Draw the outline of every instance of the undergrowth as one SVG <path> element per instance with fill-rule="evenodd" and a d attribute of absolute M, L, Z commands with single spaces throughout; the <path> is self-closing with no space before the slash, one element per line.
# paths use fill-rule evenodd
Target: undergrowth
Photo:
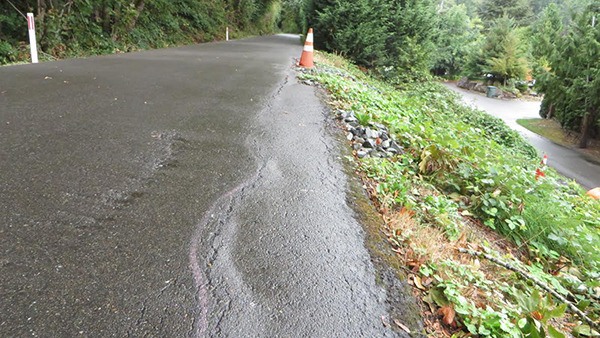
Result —
<path fill-rule="evenodd" d="M 231 38 L 236 39 L 255 35 L 270 34 L 279 30 L 277 26 L 284 7 L 290 21 L 298 16 L 289 10 L 288 4 L 279 0 L 269 1 L 234 1 L 182 0 L 126 1 L 104 0 L 102 1 L 38 1 L 36 6 L 16 3 L 19 9 L 36 12 L 36 25 L 40 56 L 40 60 L 57 59 L 135 51 L 139 50 L 177 46 L 225 39 L 226 29 L 228 26 Z M 0 65 L 30 60 L 27 36 L 27 30 L 22 29 L 25 22 L 19 12 L 11 6 L 0 3 Z"/>
<path fill-rule="evenodd" d="M 435 82 L 415 83 L 392 86 L 369 77 L 339 57 L 317 53 L 317 68 L 300 75 L 319 83 L 328 91 L 331 107 L 354 112 L 361 124 L 376 122 L 386 125 L 392 136 L 404 149 L 403 153 L 389 159 L 371 158 L 355 160 L 371 196 L 384 218 L 389 241 L 412 274 L 411 282 L 423 300 L 424 318 L 431 335 L 453 334 L 457 337 L 471 335 L 486 337 L 533 337 L 596 336 L 600 307 L 600 203 L 584 196 L 584 191 L 577 185 L 548 168 L 541 168 L 540 159 L 533 148 L 500 120 L 461 104 L 457 96 Z M 545 175 L 537 180 L 534 172 L 540 167 Z M 573 315 L 578 307 L 584 314 Z M 556 292 L 555 297 L 548 293 L 548 289 Z"/>

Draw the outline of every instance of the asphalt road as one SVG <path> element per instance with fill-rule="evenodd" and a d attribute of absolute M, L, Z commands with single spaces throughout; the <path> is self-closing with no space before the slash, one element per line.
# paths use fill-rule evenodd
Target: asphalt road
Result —
<path fill-rule="evenodd" d="M 364 233 L 346 202 L 346 178 L 341 167 L 335 138 L 326 131 L 326 116 L 313 88 L 297 83 L 291 65 L 302 49 L 296 36 L 275 36 L 178 48 L 0 68 L 0 337 L 202 336 L 245 337 L 272 336 L 317 337 L 377 337 L 398 335 L 382 325 L 382 317 L 387 317 L 386 292 L 375 283 L 375 272 L 364 244 Z"/>
<path fill-rule="evenodd" d="M 519 125 L 516 120 L 526 118 L 540 118 L 539 113 L 540 105 L 540 101 L 505 100 L 492 98 L 488 98 L 482 94 L 458 88 L 454 83 L 447 83 L 446 87 L 462 95 L 465 103 L 484 111 L 491 115 L 501 118 L 508 126 L 517 131 L 523 136 L 542 154 L 548 155 L 548 165 L 552 167 L 565 176 L 574 180 L 586 189 L 590 189 L 596 187 L 600 187 L 600 164 L 591 162 L 584 156 L 576 151 L 554 143 L 534 133 Z"/>

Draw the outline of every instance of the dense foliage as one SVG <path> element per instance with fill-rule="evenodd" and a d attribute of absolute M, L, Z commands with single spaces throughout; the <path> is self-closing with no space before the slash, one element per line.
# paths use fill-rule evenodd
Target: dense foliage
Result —
<path fill-rule="evenodd" d="M 526 81 L 536 80 L 538 85 L 534 90 L 546 94 L 541 116 L 556 118 L 565 129 L 582 132 L 580 146 L 585 147 L 590 139 L 600 135 L 600 115 L 598 111 L 598 63 L 599 25 L 592 26 L 593 20 L 600 21 L 597 0 L 256 0 L 105 0 L 101 1 L 43 0 L 8 1 L 0 2 L 0 64 L 28 60 L 27 33 L 22 13 L 32 11 L 36 16 L 39 42 L 43 57 L 63 57 L 127 51 L 223 39 L 227 25 L 234 37 L 278 31 L 304 33 L 309 26 L 315 28 L 315 44 L 318 49 L 339 53 L 394 83 L 426 79 L 431 74 L 453 78 L 464 76 L 502 85 L 510 92 L 527 91 Z"/>
<path fill-rule="evenodd" d="M 552 28 L 549 33 L 554 39 L 553 44 L 548 44 L 546 55 L 548 68 L 540 76 L 540 89 L 547 94 L 544 100 L 542 116 L 553 116 L 567 129 L 581 131 L 581 136 L 579 146 L 585 148 L 590 138 L 598 135 L 600 131 L 600 26 L 597 22 L 600 18 L 600 4 L 590 4 L 581 12 L 576 14 L 572 23 L 565 34 L 553 34 Z M 556 21 L 556 15 L 553 8 L 549 8 L 543 17 L 545 23 Z M 546 28 L 546 24 L 540 28 Z"/>
<path fill-rule="evenodd" d="M 509 17 L 515 20 L 521 25 L 527 25 L 533 16 L 532 5 L 531 1 L 527 0 L 483 0 L 482 4 L 479 9 L 479 13 L 482 19 L 486 20 L 487 22 L 491 22 L 500 17 Z"/>
<path fill-rule="evenodd" d="M 483 75 L 485 74 L 490 81 L 497 81 L 506 86 L 508 81 L 512 79 L 523 79 L 526 75 L 528 71 L 528 62 L 525 57 L 526 53 L 525 48 L 514 20 L 507 16 L 503 16 L 495 20 L 491 23 L 484 41 L 480 49 L 476 49 L 472 51 L 471 62 L 468 69 L 472 74 Z"/>
<path fill-rule="evenodd" d="M 430 0 L 383 0 L 350 2 L 342 0 L 308 0 L 308 24 L 315 28 L 316 48 L 335 51 L 349 57 L 360 65 L 382 69 L 384 73 L 392 77 L 400 76 L 404 78 L 420 78 L 432 68 L 437 24 L 434 2 Z"/>
<path fill-rule="evenodd" d="M 574 335 L 593 332 L 587 321 L 576 317 L 565 318 L 566 304 L 550 295 L 544 295 L 530 280 L 536 280 L 579 306 L 594 321 L 600 314 L 600 304 L 596 301 L 600 287 L 600 204 L 584 196 L 581 188 L 550 170 L 538 181 L 534 174 L 540 163 L 535 151 L 501 121 L 462 105 L 457 97 L 438 84 L 429 82 L 402 86 L 402 90 L 369 78 L 355 68 L 332 56 L 327 56 L 315 70 L 303 75 L 322 84 L 330 93 L 330 103 L 337 109 L 354 112 L 362 124 L 374 126 L 381 123 L 387 126 L 391 135 L 404 149 L 403 153 L 390 159 L 372 158 L 358 160 L 357 168 L 364 173 L 365 181 L 387 223 L 390 242 L 416 273 L 413 279 L 415 287 L 424 292 L 423 302 L 439 307 L 438 313 L 443 313 L 447 324 L 476 336 L 489 337 L 566 337 L 558 331 L 571 331 Z M 500 270 L 493 264 L 483 269 L 484 262 L 455 254 L 456 249 L 477 248 L 493 259 L 533 277 L 528 281 L 512 270 Z M 509 252 L 498 251 L 508 245 L 498 245 L 500 238 L 491 243 L 480 235 L 483 227 L 489 227 L 514 243 L 514 251 L 525 251 L 524 259 L 518 260 Z M 563 318 L 558 323 L 571 323 L 559 327 L 552 318 Z M 426 242 L 433 242 L 434 250 L 427 247 Z M 427 237 L 437 233 L 442 233 L 433 239 Z M 472 227 L 475 220 L 480 225 Z"/>
<path fill-rule="evenodd" d="M 386 10 L 384 1 L 378 0 L 369 2 L 363 1 L 357 3 L 341 0 L 317 0 L 309 3 L 308 25 L 315 28 L 315 45 L 316 49 L 334 50 L 349 57 L 359 64 L 369 66 L 375 66 L 384 57 L 386 26 L 381 20 L 380 13 Z"/>
<path fill-rule="evenodd" d="M 425 79 L 431 74 L 453 78 L 463 76 L 501 85 L 510 92 L 528 91 L 527 81 L 537 80 L 539 86 L 533 90 L 546 94 L 543 114 L 557 118 L 565 128 L 582 132 L 580 146 L 585 146 L 589 138 L 600 135 L 600 115 L 597 111 L 599 92 L 595 72 L 599 63 L 597 51 L 599 28 L 590 25 L 595 14 L 600 22 L 597 1 L 590 0 L 364 0 L 350 2 L 342 0 L 306 0 L 307 23 L 315 29 L 316 45 L 318 49 L 339 53 L 349 58 L 359 65 L 373 70 L 388 81 L 397 83 Z"/>
<path fill-rule="evenodd" d="M 361 161 L 359 167 L 374 185 L 373 192 L 382 210 L 408 210 L 423 224 L 442 231 L 446 240 L 456 246 L 470 218 L 496 231 L 527 253 L 528 262 L 512 262 L 558 290 L 597 320 L 600 310 L 597 300 L 600 284 L 600 207 L 582 196 L 582 190 L 551 171 L 539 182 L 532 174 L 539 165 L 535 150 L 499 120 L 459 104 L 457 99 L 438 85 L 427 81 L 429 74 L 478 78 L 510 86 L 533 75 L 538 83 L 535 89 L 545 93 L 542 116 L 557 118 L 565 128 L 582 132 L 582 146 L 600 130 L 600 11 L 596 0 L 152 0 L 26 0 L 0 2 L 0 64 L 28 59 L 26 23 L 20 12 L 35 12 L 39 43 L 44 56 L 65 57 L 152 48 L 225 38 L 225 27 L 230 27 L 233 36 L 270 33 L 279 30 L 298 33 L 314 26 L 316 48 L 339 53 L 388 80 L 386 84 L 367 78 L 355 68 L 336 69 L 325 62 L 307 76 L 326 86 L 336 107 L 355 112 L 370 122 L 385 123 L 406 152 L 390 160 L 372 159 Z M 531 283 L 519 281 L 512 275 L 498 284 L 490 283 L 481 272 L 451 260 L 425 261 L 418 270 L 422 277 L 435 278 L 429 296 L 435 304 L 451 303 L 461 318 L 460 324 L 473 335 L 496 337 L 544 336 L 561 337 L 548 321 L 564 315 L 565 308 L 534 290 Z M 410 233 L 394 231 L 390 238 L 400 249 L 418 241 Z M 464 295 L 474 287 L 489 299 L 498 299 L 498 303 L 484 307 Z M 586 330 L 582 322 L 573 323 L 574 330 Z M 492 247 L 483 243 L 486 252 L 497 254 Z"/>
<path fill-rule="evenodd" d="M 109 53 L 139 49 L 154 48 L 225 38 L 225 26 L 229 26 L 233 36 L 273 33 L 282 24 L 281 15 L 283 9 L 289 14 L 285 22 L 286 28 L 299 32 L 303 21 L 294 10 L 302 7 L 297 1 L 265 0 L 225 0 L 221 1 L 205 0 L 113 0 L 91 1 L 53 0 L 24 0 L 22 1 L 0 2 L 0 64 L 28 59 L 26 22 L 21 13 L 32 12 L 36 15 L 36 24 L 39 46 L 44 54 L 60 58 L 72 56 Z"/>
<path fill-rule="evenodd" d="M 439 27 L 443 33 L 438 36 L 436 42 L 437 47 L 433 69 L 434 74 L 440 76 L 457 76 L 464 73 L 466 69 L 470 52 L 476 48 L 482 43 L 483 37 L 481 33 L 483 29 L 481 21 L 477 19 L 471 20 L 468 14 L 468 8 L 463 4 L 439 11 L 440 19 Z"/>

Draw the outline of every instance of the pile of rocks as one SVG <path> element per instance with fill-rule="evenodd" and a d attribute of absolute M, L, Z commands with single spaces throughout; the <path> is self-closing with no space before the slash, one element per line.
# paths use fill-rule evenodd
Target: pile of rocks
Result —
<path fill-rule="evenodd" d="M 470 90 L 479 92 L 487 95 L 488 86 L 483 84 L 484 83 L 470 81 L 467 77 L 463 77 L 456 83 L 457 87 Z M 509 98 L 513 99 L 518 97 L 516 94 L 509 91 L 504 91 L 497 87 L 495 93 L 493 97 L 505 98 Z"/>
<path fill-rule="evenodd" d="M 472 82 L 466 77 L 462 77 L 457 83 L 457 87 L 461 88 L 480 92 L 485 94 L 487 90 L 487 86 L 479 82 Z"/>
<path fill-rule="evenodd" d="M 338 110 L 336 114 L 338 119 L 343 122 L 347 133 L 346 138 L 353 143 L 353 148 L 356 152 L 357 157 L 362 158 L 368 157 L 385 158 L 400 154 L 404 152 L 402 147 L 397 144 L 390 136 L 388 129 L 383 125 L 379 123 L 369 122 L 368 126 L 361 125 L 353 112 L 349 112 L 342 110 Z"/>

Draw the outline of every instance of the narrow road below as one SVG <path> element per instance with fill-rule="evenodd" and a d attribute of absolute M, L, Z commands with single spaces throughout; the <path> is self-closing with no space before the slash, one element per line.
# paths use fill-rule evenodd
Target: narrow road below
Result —
<path fill-rule="evenodd" d="M 489 98 L 479 93 L 466 90 L 459 88 L 453 83 L 445 83 L 446 87 L 456 92 L 462 96 L 465 103 L 473 107 L 484 111 L 491 115 L 501 118 L 508 126 L 517 131 L 522 135 L 542 154 L 547 154 L 549 158 L 548 165 L 556 169 L 559 173 L 576 181 L 585 188 L 589 189 L 600 186 L 600 165 L 589 161 L 582 155 L 576 151 L 554 143 L 536 134 L 517 124 L 517 119 L 530 118 L 539 118 L 540 102 L 533 101 L 511 100 L 506 100 Z"/>
<path fill-rule="evenodd" d="M 385 290 L 376 284 L 374 268 L 364 244 L 364 233 L 346 202 L 347 179 L 342 170 L 335 138 L 327 132 L 326 113 L 313 88 L 297 83 L 292 64 L 302 49 L 297 36 L 283 35 L 151 51 L 0 68 L 0 337 L 42 336 L 47 337 L 157 336 L 162 337 L 382 337 L 398 335 L 381 324 L 388 315 Z"/>

